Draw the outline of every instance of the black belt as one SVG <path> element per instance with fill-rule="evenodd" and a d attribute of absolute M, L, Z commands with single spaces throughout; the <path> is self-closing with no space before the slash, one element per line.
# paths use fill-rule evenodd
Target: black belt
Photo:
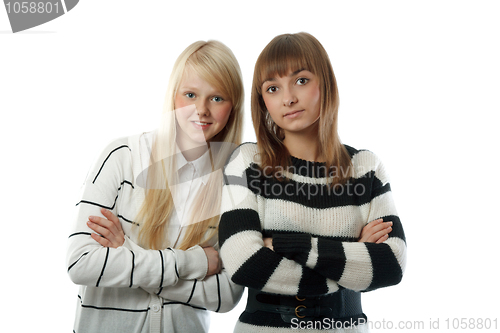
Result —
<path fill-rule="evenodd" d="M 294 322 L 301 321 L 318 321 L 326 318 L 334 322 L 351 323 L 342 327 L 346 327 L 357 324 L 359 319 L 363 318 L 366 323 L 366 316 L 363 314 L 361 304 L 361 293 L 346 289 L 341 289 L 334 293 L 322 296 L 311 297 L 305 296 L 283 296 L 274 294 L 264 293 L 258 290 L 249 288 L 247 305 L 245 311 L 249 313 L 254 313 L 258 311 L 262 311 L 280 314 L 283 321 L 291 323 L 294 318 Z"/>

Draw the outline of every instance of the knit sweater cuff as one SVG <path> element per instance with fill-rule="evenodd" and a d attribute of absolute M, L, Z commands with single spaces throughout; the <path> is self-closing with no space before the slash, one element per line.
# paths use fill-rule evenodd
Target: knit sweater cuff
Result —
<path fill-rule="evenodd" d="M 273 234 L 273 248 L 275 252 L 282 255 L 287 258 L 295 261 L 304 266 L 307 261 L 308 256 L 311 249 L 311 234 Z"/>
<path fill-rule="evenodd" d="M 194 280 L 192 279 L 203 280 L 207 274 L 208 268 L 208 262 L 204 249 L 197 245 L 185 250 L 187 251 L 176 250 L 177 263 L 178 267 L 178 272 L 179 278 L 187 280 Z"/>

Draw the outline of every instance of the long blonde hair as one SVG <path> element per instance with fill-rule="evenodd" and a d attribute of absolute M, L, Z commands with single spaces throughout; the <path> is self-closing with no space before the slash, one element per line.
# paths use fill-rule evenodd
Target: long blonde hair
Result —
<path fill-rule="evenodd" d="M 277 174 L 284 175 L 277 168 L 285 169 L 292 164 L 289 152 L 283 143 L 284 133 L 272 119 L 267 109 L 262 96 L 262 85 L 265 79 L 277 76 L 285 76 L 291 71 L 305 69 L 318 76 L 321 100 L 318 138 L 319 146 L 319 152 L 324 157 L 327 170 L 334 168 L 341 171 L 333 174 L 331 185 L 345 182 L 352 172 L 350 156 L 340 140 L 337 130 L 339 99 L 337 84 L 331 64 L 327 53 L 319 41 L 310 34 L 302 32 L 295 34 L 285 34 L 275 37 L 264 49 L 259 56 L 255 66 L 252 86 L 251 107 L 252 116 L 261 163 L 261 168 L 278 179 Z"/>
<path fill-rule="evenodd" d="M 217 233 L 222 185 L 222 169 L 229 155 L 235 146 L 241 143 L 243 111 L 243 85 L 240 68 L 236 59 L 231 50 L 220 42 L 211 40 L 196 42 L 187 47 L 180 55 L 176 61 L 169 80 L 164 108 L 160 125 L 153 140 L 150 164 L 148 171 L 145 199 L 137 218 L 140 224 L 139 241 L 145 247 L 153 249 L 160 249 L 174 245 L 167 242 L 167 231 L 169 221 L 175 209 L 173 197 L 173 187 L 168 185 L 178 184 L 176 165 L 176 121 L 174 99 L 183 75 L 187 67 L 193 69 L 200 77 L 228 97 L 233 106 L 226 126 L 211 140 L 223 142 L 220 144 L 209 143 L 209 150 L 212 172 L 206 184 L 196 196 L 188 225 L 182 243 L 177 247 L 184 250 L 193 246 L 207 241 Z"/>

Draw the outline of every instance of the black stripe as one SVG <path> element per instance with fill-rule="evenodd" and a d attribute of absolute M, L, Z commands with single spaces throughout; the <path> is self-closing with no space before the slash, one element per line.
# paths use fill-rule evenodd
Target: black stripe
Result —
<path fill-rule="evenodd" d="M 359 178 L 351 178 L 344 184 L 332 187 L 326 184 L 313 184 L 298 182 L 294 180 L 290 179 L 279 181 L 272 177 L 264 177 L 259 173 L 255 173 L 251 167 L 245 169 L 246 175 L 246 180 L 244 177 L 228 176 L 226 182 L 232 185 L 236 185 L 243 186 L 249 189 L 252 193 L 265 199 L 276 199 L 299 204 L 306 207 L 321 209 L 333 208 L 347 206 L 360 206 L 369 203 L 374 197 L 390 191 L 390 185 L 374 184 L 375 170 L 367 173 Z M 374 185 L 376 186 L 376 191 L 374 191 Z"/>
<path fill-rule="evenodd" d="M 102 270 L 98 280 L 96 284 L 96 287 L 98 287 L 100 283 L 102 277 L 104 273 L 105 268 L 107 263 L 109 252 L 109 247 L 107 247 L 106 255 Z"/>
<path fill-rule="evenodd" d="M 185 303 L 190 303 L 191 300 L 193 296 L 197 282 L 196 278 L 193 283 L 193 285 L 191 293 L 187 302 Z"/>
<path fill-rule="evenodd" d="M 341 242 L 333 241 L 319 237 L 318 240 L 318 257 L 316 266 L 314 268 L 317 272 L 321 272 L 325 276 L 335 281 L 339 281 L 341 277 L 345 267 L 346 259 L 345 252 L 343 246 Z"/>
<path fill-rule="evenodd" d="M 128 219 L 121 215 L 117 215 L 117 217 L 122 219 L 126 222 L 137 225 L 138 227 L 139 225 L 139 224 L 133 221 Z"/>
<path fill-rule="evenodd" d="M 260 219 L 258 213 L 252 209 L 239 209 L 230 211 L 224 213 L 221 217 L 219 225 L 219 243 L 221 248 L 227 239 L 233 235 L 243 231 L 253 230 L 261 232 Z"/>
<path fill-rule="evenodd" d="M 177 302 L 175 301 L 173 302 L 166 302 L 162 304 L 165 305 L 170 305 L 179 304 L 192 307 L 192 308 L 202 310 L 206 310 L 206 308 L 200 307 L 185 303 L 181 302 Z"/>
<path fill-rule="evenodd" d="M 122 148 L 128 148 L 130 151 L 130 149 L 127 145 L 123 145 L 121 146 L 116 148 L 110 152 L 102 164 L 92 183 L 96 183 L 95 182 L 103 168 L 105 164 L 111 155 L 116 151 Z"/>
<path fill-rule="evenodd" d="M 87 305 L 83 304 L 82 298 L 79 294 L 78 297 L 80 300 L 80 305 L 84 308 L 89 308 L 99 310 L 110 310 L 115 311 L 134 312 L 146 312 L 150 310 L 149 306 L 147 309 L 128 309 L 122 308 L 106 307 L 102 307 L 91 305 Z"/>
<path fill-rule="evenodd" d="M 74 236 L 81 235 L 86 235 L 90 236 L 92 234 L 88 232 L 79 232 L 71 234 L 68 238 L 70 238 Z"/>
<path fill-rule="evenodd" d="M 160 293 L 163 286 L 164 274 L 164 263 L 163 254 L 161 250 L 157 251 L 159 252 L 161 260 L 161 279 L 159 289 L 160 287 Z"/>
<path fill-rule="evenodd" d="M 221 294 L 220 287 L 219 274 L 216 274 L 217 285 L 218 293 L 218 306 L 216 310 L 215 311 L 215 312 L 219 312 L 221 305 Z"/>
<path fill-rule="evenodd" d="M 294 231 L 279 229 L 264 229 L 263 228 L 262 233 L 264 237 L 273 237 L 273 235 L 278 234 L 282 235 L 286 234 L 293 235 L 303 234 L 305 232 L 303 231 Z M 325 239 L 329 239 L 333 241 L 350 242 L 358 242 L 358 237 L 333 236 L 332 236 L 320 234 L 310 234 L 312 238 L 313 237 L 319 238 L 320 237 Z"/>
<path fill-rule="evenodd" d="M 133 284 L 133 275 L 135 267 L 135 255 L 133 251 L 131 249 L 130 251 L 132 255 L 132 267 L 130 279 L 130 286 L 128 287 L 132 288 Z"/>
<path fill-rule="evenodd" d="M 110 210 L 112 210 L 114 207 L 114 203 L 112 207 L 107 206 L 97 203 L 85 200 L 82 200 L 75 205 L 77 206 L 81 203 L 83 203 L 93 205 L 104 208 Z"/>
<path fill-rule="evenodd" d="M 262 247 L 247 260 L 242 264 L 232 277 L 233 282 L 252 288 L 260 290 L 263 288 L 280 263 L 283 257 L 277 254 L 268 248 L 266 247 Z"/>
<path fill-rule="evenodd" d="M 400 220 L 398 216 L 392 215 L 388 215 L 390 216 L 384 216 L 383 219 L 384 222 L 389 221 L 393 221 L 392 230 L 389 234 L 389 238 L 396 237 L 402 239 L 406 244 L 406 240 L 401 221 Z"/>
<path fill-rule="evenodd" d="M 326 278 L 315 271 L 307 267 L 302 267 L 302 274 L 301 279 L 299 285 L 298 295 L 305 296 L 317 296 L 322 295 L 328 293 L 328 287 L 326 282 Z"/>
<path fill-rule="evenodd" d="M 296 262 L 303 266 L 305 266 L 310 252 L 312 247 L 311 240 L 311 235 L 303 233 L 289 234 L 282 234 L 276 233 L 272 235 L 273 240 L 273 250 L 287 258 Z"/>
<path fill-rule="evenodd" d="M 389 245 L 384 243 L 379 244 L 371 243 L 365 243 L 366 246 L 370 255 L 373 269 L 373 279 L 366 291 L 372 290 L 384 287 L 398 284 L 402 278 L 402 271 L 400 266 Z"/>
<path fill-rule="evenodd" d="M 89 305 L 80 304 L 84 308 L 90 308 L 98 310 L 109 310 L 114 311 L 133 312 L 147 312 L 151 309 L 150 308 L 146 309 L 139 309 L 141 310 L 131 309 L 118 308 L 110 307 L 101 307 Z"/>
<path fill-rule="evenodd" d="M 177 267 L 177 262 L 175 262 L 175 270 L 177 278 L 180 278 Z M 175 251 L 171 248 L 166 248 L 171 251 L 175 254 Z"/>
<path fill-rule="evenodd" d="M 72 267 L 84 256 L 88 254 L 90 252 L 86 252 L 82 254 L 79 258 L 80 259 L 77 259 L 74 263 L 69 266 L 68 271 L 69 272 Z"/>
<path fill-rule="evenodd" d="M 129 180 L 124 180 L 120 185 L 126 184 L 130 185 L 134 190 L 135 188 L 132 183 L 133 182 L 127 181 Z"/>

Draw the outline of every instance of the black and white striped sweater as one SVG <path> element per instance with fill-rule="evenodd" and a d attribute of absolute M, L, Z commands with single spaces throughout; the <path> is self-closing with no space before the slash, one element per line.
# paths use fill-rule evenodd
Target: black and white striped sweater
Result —
<path fill-rule="evenodd" d="M 223 194 L 223 211 L 219 228 L 220 253 L 226 268 L 234 282 L 264 292 L 285 295 L 322 295 L 337 292 L 341 287 L 357 291 L 367 291 L 399 283 L 402 277 L 406 260 L 406 242 L 402 226 L 394 204 L 387 174 L 379 159 L 371 151 L 359 150 L 346 146 L 352 158 L 353 175 L 345 185 L 337 187 L 328 187 L 324 164 L 310 162 L 292 157 L 292 168 L 287 175 L 289 181 L 279 181 L 263 175 L 259 168 L 256 144 L 246 143 L 237 148 L 225 169 L 225 184 Z M 280 321 L 277 314 L 259 312 L 255 314 L 243 313 L 237 325 L 236 332 L 281 332 L 288 327 Z M 392 230 L 387 241 L 381 244 L 357 242 L 363 227 L 368 223 L 379 218 L 393 222 Z M 264 246 L 262 237 L 273 237 L 274 251 Z"/>

